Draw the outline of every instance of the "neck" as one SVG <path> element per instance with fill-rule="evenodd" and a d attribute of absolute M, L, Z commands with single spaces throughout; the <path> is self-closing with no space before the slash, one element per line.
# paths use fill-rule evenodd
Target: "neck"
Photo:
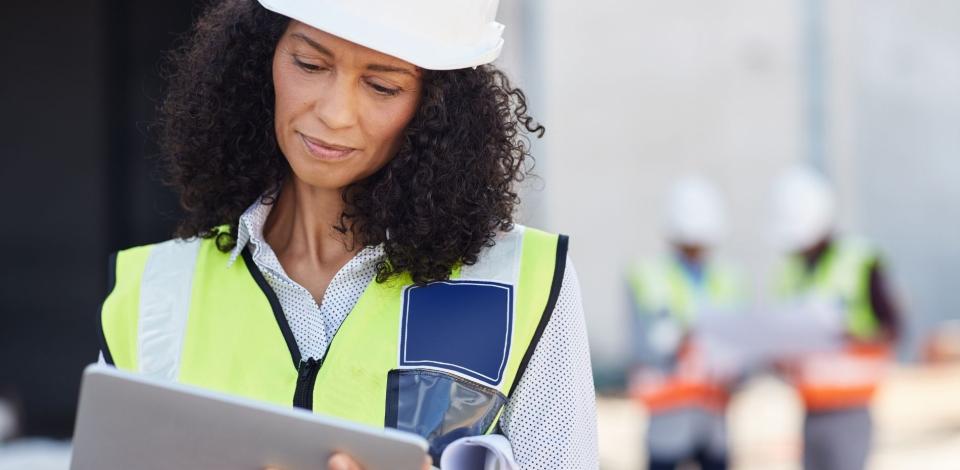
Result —
<path fill-rule="evenodd" d="M 675 250 L 679 258 L 689 265 L 698 267 L 704 263 L 706 253 L 706 249 L 702 246 L 682 244 L 675 245 Z"/>
<path fill-rule="evenodd" d="M 820 241 L 803 252 L 802 255 L 806 263 L 807 268 L 811 270 L 817 266 L 819 262 L 820 262 L 830 246 L 831 242 L 831 237 L 827 236 Z"/>
<path fill-rule="evenodd" d="M 292 174 L 282 188 L 264 227 L 264 238 L 281 260 L 294 258 L 317 265 L 342 265 L 359 250 L 354 245 L 349 233 L 342 233 L 336 229 L 339 224 L 344 205 L 340 190 L 318 188 L 307 185 Z"/>

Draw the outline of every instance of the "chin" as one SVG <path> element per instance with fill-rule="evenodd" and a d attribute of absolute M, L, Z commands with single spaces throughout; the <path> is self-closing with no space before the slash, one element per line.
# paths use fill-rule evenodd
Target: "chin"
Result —
<path fill-rule="evenodd" d="M 296 160 L 292 159 L 288 159 L 289 166 L 294 177 L 301 183 L 321 189 L 333 189 L 345 187 L 353 181 L 352 172 L 344 171 L 349 169 L 343 166 L 315 160 L 307 156 L 297 156 Z"/>
<path fill-rule="evenodd" d="M 356 155 L 349 159 L 338 161 L 327 161 L 319 160 L 308 153 L 297 152 L 292 158 L 287 158 L 293 174 L 300 183 L 317 189 L 328 190 L 342 190 L 351 184 L 361 180 L 376 172 L 382 164 L 376 168 L 371 168 L 363 164 L 362 160 L 370 157 L 364 154 Z"/>
<path fill-rule="evenodd" d="M 314 171 L 301 173 L 294 171 L 294 175 L 299 182 L 312 188 L 323 190 L 341 190 L 353 182 L 353 179 L 338 178 L 334 178 L 328 173 L 323 173 Z"/>

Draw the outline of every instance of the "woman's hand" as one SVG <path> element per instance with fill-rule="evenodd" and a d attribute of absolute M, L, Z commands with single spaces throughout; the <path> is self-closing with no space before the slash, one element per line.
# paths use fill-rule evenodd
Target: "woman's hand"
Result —
<path fill-rule="evenodd" d="M 346 454 L 342 453 L 335 453 L 328 461 L 327 470 L 363 470 L 363 467 L 359 465 L 356 461 Z M 425 458 L 422 470 L 430 470 L 432 461 L 431 457 L 428 454 Z M 268 467 L 263 470 L 282 470 L 276 467 Z"/>

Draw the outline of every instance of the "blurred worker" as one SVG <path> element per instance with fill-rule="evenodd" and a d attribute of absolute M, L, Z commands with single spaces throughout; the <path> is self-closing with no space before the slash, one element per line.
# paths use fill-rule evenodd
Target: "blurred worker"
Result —
<path fill-rule="evenodd" d="M 798 167 L 788 171 L 777 180 L 773 190 L 775 236 L 790 255 L 779 277 L 778 288 L 781 298 L 809 307 L 808 312 L 822 316 L 824 311 L 836 320 L 840 346 L 836 351 L 808 355 L 790 366 L 789 372 L 806 408 L 804 427 L 804 468 L 820 470 L 852 470 L 864 468 L 870 445 L 872 425 L 868 407 L 889 357 L 892 346 L 900 332 L 900 316 L 891 298 L 878 252 L 865 241 L 835 236 L 835 203 L 831 188 L 822 176 L 808 168 Z"/>
<path fill-rule="evenodd" d="M 715 376 L 689 332 L 698 316 L 710 312 L 730 309 L 736 305 L 741 296 L 738 277 L 711 259 L 712 251 L 724 232 L 724 216 L 720 194 L 711 184 L 700 178 L 688 177 L 677 182 L 670 195 L 665 216 L 667 237 L 673 252 L 664 258 L 640 264 L 629 275 L 630 291 L 638 325 L 635 342 L 638 365 L 631 379 L 631 393 L 647 407 L 650 415 L 647 442 L 650 469 L 673 469 L 687 462 L 696 461 L 703 470 L 726 469 L 728 455 L 724 414 L 729 395 L 725 378 Z"/>

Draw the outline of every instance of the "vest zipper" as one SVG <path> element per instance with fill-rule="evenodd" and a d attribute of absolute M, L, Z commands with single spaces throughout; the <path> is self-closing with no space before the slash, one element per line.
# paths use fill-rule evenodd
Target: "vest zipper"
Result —
<path fill-rule="evenodd" d="M 300 362 L 298 369 L 298 378 L 293 400 L 293 406 L 299 408 L 312 411 L 313 407 L 313 392 L 317 376 L 323 363 L 323 359 L 318 360 L 312 357 Z"/>

